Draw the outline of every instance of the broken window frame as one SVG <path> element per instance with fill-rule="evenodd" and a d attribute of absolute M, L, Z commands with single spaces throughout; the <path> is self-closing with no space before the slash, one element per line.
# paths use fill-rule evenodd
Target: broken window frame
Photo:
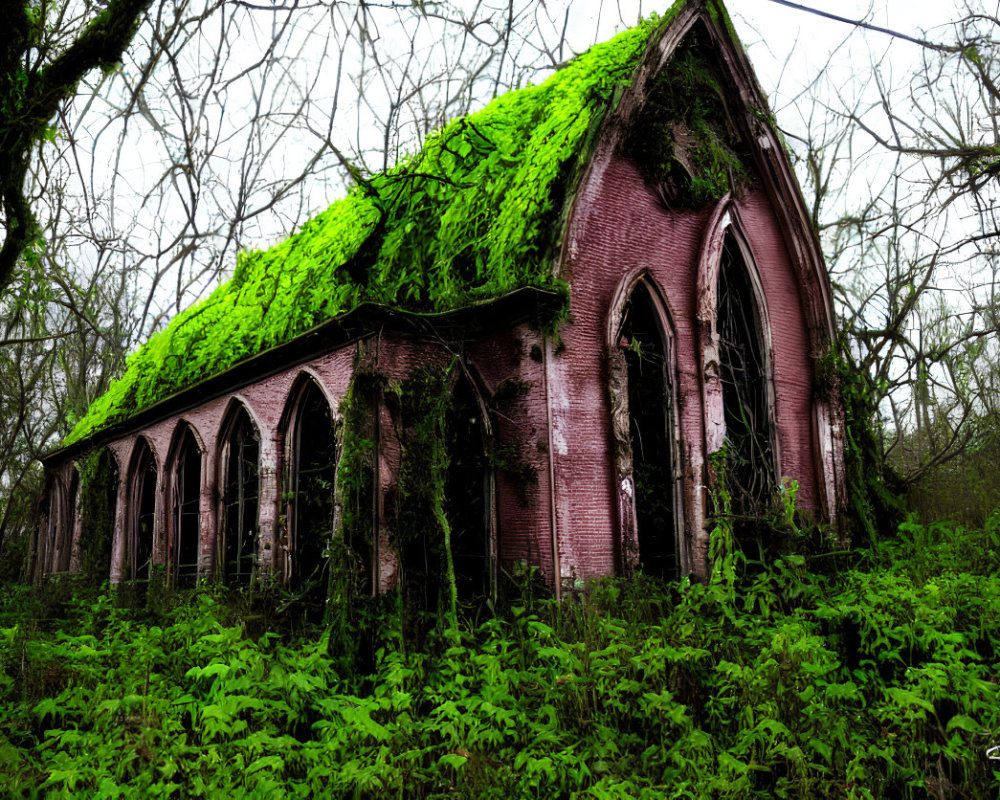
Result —
<path fill-rule="evenodd" d="M 709 222 L 700 258 L 696 305 L 701 356 L 702 385 L 706 452 L 706 478 L 709 486 L 714 486 L 719 478 L 709 459 L 725 446 L 727 435 L 725 419 L 725 391 L 722 370 L 721 336 L 718 327 L 719 283 L 725 249 L 728 241 L 738 255 L 751 290 L 758 342 L 762 364 L 762 376 L 769 454 L 764 470 L 772 477 L 776 493 L 781 461 L 775 414 L 776 404 L 773 375 L 772 329 L 763 284 L 737 208 L 728 194 L 716 207 Z"/>
<path fill-rule="evenodd" d="M 189 422 L 182 420 L 175 431 L 168 461 L 170 497 L 168 503 L 167 560 L 168 583 L 175 586 L 196 584 L 200 572 L 202 512 L 201 503 L 202 487 L 204 483 L 205 457 L 206 449 L 196 430 Z M 196 519 L 193 535 L 195 539 L 193 564 L 180 564 L 181 552 L 186 549 L 184 517 L 193 515 Z M 192 450 L 197 459 L 198 475 L 197 487 L 194 491 L 194 497 L 188 497 L 187 471 Z"/>
<path fill-rule="evenodd" d="M 639 571 L 641 559 L 639 525 L 636 503 L 635 463 L 632 442 L 627 358 L 621 346 L 621 339 L 627 323 L 632 300 L 637 290 L 646 292 L 651 312 L 657 323 L 664 360 L 664 419 L 669 452 L 670 491 L 672 498 L 673 531 L 675 556 L 674 575 L 685 575 L 691 571 L 689 543 L 685 534 L 685 503 L 681 454 L 682 450 L 677 400 L 678 374 L 676 350 L 676 335 L 669 307 L 655 279 L 647 268 L 639 268 L 626 276 L 615 293 L 609 312 L 606 344 L 609 364 L 609 390 L 619 533 L 618 539 L 620 571 L 628 577 Z"/>
<path fill-rule="evenodd" d="M 280 566 L 283 583 L 289 587 L 302 588 L 302 578 L 297 569 L 299 554 L 302 549 L 299 544 L 300 510 L 298 501 L 301 483 L 301 463 L 304 416 L 312 392 L 316 392 L 326 406 L 330 421 L 334 452 L 332 467 L 333 478 L 330 493 L 330 538 L 337 534 L 339 526 L 339 509 L 337 503 L 337 472 L 342 451 L 342 428 L 333 405 L 317 377 L 310 372 L 302 372 L 297 378 L 290 392 L 280 429 L 283 433 L 283 464 L 282 477 L 284 512 L 284 534 L 282 544 L 282 561 Z M 365 559 L 369 582 L 366 593 L 373 593 L 375 581 L 373 575 L 374 551 L 359 556 Z M 328 562 L 328 553 L 323 553 L 323 560 Z"/>
<path fill-rule="evenodd" d="M 149 441 L 143 436 L 138 436 L 130 463 L 128 490 L 125 566 L 124 574 L 127 580 L 144 584 L 149 580 L 155 547 L 157 503 L 159 495 L 159 471 L 155 454 Z M 152 508 L 146 509 L 144 503 L 152 492 Z M 143 525 L 148 525 L 148 536 L 143 535 Z M 148 556 L 145 548 L 144 543 L 148 544 Z"/>
<path fill-rule="evenodd" d="M 765 514 L 770 501 L 776 495 L 778 484 L 777 464 L 775 457 L 774 395 L 771 364 L 770 325 L 759 277 L 751 264 L 749 250 L 731 230 L 725 234 L 718 273 L 717 306 L 715 331 L 719 339 L 719 376 L 723 386 L 723 408 L 726 415 L 726 440 L 730 448 L 734 446 L 735 431 L 730 431 L 729 416 L 740 416 L 743 421 L 741 439 L 745 439 L 752 454 L 730 452 L 729 490 L 734 511 L 747 516 L 759 516 Z M 750 287 L 750 310 L 738 320 L 723 321 L 719 317 L 730 291 L 723 292 L 723 278 L 731 270 L 741 272 L 743 281 Z M 753 475 L 753 485 L 744 485 L 737 475 L 732 459 L 746 455 L 757 475 Z M 739 342 L 727 348 L 722 329 L 734 326 L 754 339 L 741 347 Z M 742 357 L 736 352 L 741 349 L 756 363 L 745 365 L 734 363 Z M 735 372 L 738 368 L 749 375 L 742 382 L 736 379 Z M 745 286 L 738 285 L 732 290 L 741 293 Z M 732 402 L 734 392 L 739 396 Z"/>
<path fill-rule="evenodd" d="M 234 398 L 225 416 L 218 440 L 218 466 L 219 508 L 215 545 L 216 574 L 224 584 L 236 586 L 251 586 L 255 579 L 260 563 L 261 463 L 262 439 L 259 426 L 251 414 L 248 405 L 239 399 Z M 247 532 L 250 536 L 238 535 L 235 549 L 237 566 L 242 559 L 249 558 L 251 565 L 248 571 L 232 570 L 229 552 L 231 542 L 230 523 L 230 505 L 237 509 L 236 529 Z M 254 475 L 243 475 L 242 470 L 252 459 L 243 457 L 249 441 L 253 441 L 256 452 Z M 237 447 L 236 457 L 241 473 L 230 487 L 231 460 L 234 443 Z M 255 509 L 251 525 L 247 526 L 246 505 L 253 501 Z M 246 541 L 252 541 L 249 555 L 243 555 Z M 230 497 L 230 489 L 235 487 L 237 498 Z M 248 494 L 247 489 L 252 482 L 252 493 Z"/>

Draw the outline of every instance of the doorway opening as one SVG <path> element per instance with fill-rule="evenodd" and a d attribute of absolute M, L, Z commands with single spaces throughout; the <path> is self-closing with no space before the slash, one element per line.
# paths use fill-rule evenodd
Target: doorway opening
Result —
<path fill-rule="evenodd" d="M 482 411 L 468 381 L 460 378 L 456 383 L 445 419 L 445 431 L 448 465 L 445 482 L 445 509 L 450 528 L 450 537 L 457 593 L 459 603 L 472 603 L 491 595 L 493 580 L 490 469 L 486 451 L 485 426 Z"/>

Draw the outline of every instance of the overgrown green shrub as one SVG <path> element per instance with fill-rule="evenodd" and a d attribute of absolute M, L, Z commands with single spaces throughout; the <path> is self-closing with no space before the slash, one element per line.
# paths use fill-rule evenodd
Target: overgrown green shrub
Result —
<path fill-rule="evenodd" d="M 1000 701 L 996 679 L 1000 649 L 999 524 L 973 531 L 909 520 L 896 539 L 865 551 L 856 566 L 833 575 L 815 572 L 806 556 L 791 554 L 748 576 L 731 559 L 708 584 L 637 579 L 594 582 L 559 606 L 549 600 L 516 600 L 502 614 L 461 630 L 458 643 L 438 629 L 417 649 L 406 641 L 393 595 L 365 621 L 377 653 L 370 670 L 340 657 L 327 629 L 283 630 L 272 617 L 263 630 L 252 606 L 214 590 L 179 594 L 152 615 L 120 607 L 110 595 L 91 592 L 46 609 L 25 586 L 7 591 L 0 603 L 0 782 L 9 797 L 266 797 L 668 797 L 993 798 L 1000 787 L 1000 775 L 985 757 L 987 747 L 1000 741 Z"/>

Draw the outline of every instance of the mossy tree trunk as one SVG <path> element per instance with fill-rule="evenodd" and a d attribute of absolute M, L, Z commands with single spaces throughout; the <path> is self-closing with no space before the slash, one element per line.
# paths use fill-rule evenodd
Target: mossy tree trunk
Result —
<path fill-rule="evenodd" d="M 39 238 L 39 228 L 23 189 L 33 148 L 54 133 L 50 127 L 61 103 L 75 95 L 77 84 L 92 69 L 112 70 L 131 41 L 151 0 L 112 0 L 100 5 L 87 2 L 86 7 L 74 20 L 80 29 L 76 35 L 52 28 L 44 16 L 46 6 L 25 0 L 4 3 L 4 32 L 0 46 L 0 206 L 3 210 L 5 233 L 0 252 L 0 289 L 7 284 L 19 259 Z M 68 15 L 59 15 L 60 24 Z"/>

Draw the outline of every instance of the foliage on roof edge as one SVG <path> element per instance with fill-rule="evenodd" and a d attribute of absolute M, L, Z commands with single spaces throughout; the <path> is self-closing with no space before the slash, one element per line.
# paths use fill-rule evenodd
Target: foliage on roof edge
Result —
<path fill-rule="evenodd" d="M 188 386 L 221 373 L 245 359 L 291 339 L 366 302 L 415 311 L 449 311 L 479 300 L 493 299 L 523 286 L 555 288 L 558 282 L 551 269 L 566 192 L 581 163 L 587 133 L 604 117 L 615 87 L 630 81 L 653 31 L 674 18 L 686 0 L 677 0 L 662 18 L 653 17 L 578 56 L 541 84 L 503 94 L 479 112 L 457 119 L 427 138 L 422 149 L 390 170 L 362 182 L 280 244 L 268 250 L 240 253 L 233 277 L 204 300 L 178 315 L 129 358 L 124 373 L 95 401 L 62 443 L 68 445 L 122 420 Z"/>

